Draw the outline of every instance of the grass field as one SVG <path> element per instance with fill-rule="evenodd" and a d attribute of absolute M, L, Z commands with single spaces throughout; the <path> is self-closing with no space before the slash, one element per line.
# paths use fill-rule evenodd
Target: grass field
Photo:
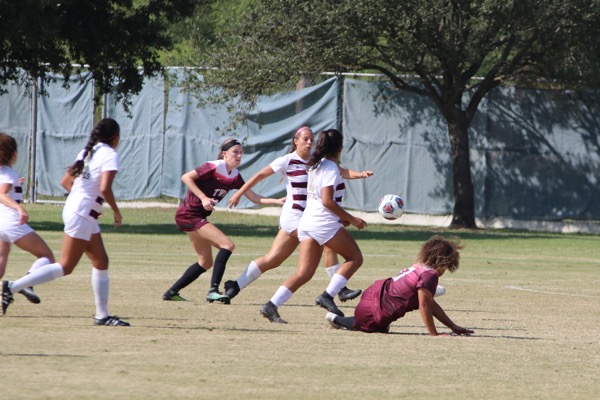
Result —
<path fill-rule="evenodd" d="M 132 328 L 93 327 L 94 308 L 89 264 L 83 260 L 72 275 L 36 288 L 43 302 L 34 306 L 18 295 L 0 322 L 0 387 L 2 399 L 179 399 L 183 398 L 332 399 L 430 398 L 435 399 L 596 399 L 600 390 L 600 324 L 600 236 L 548 234 L 511 231 L 451 231 L 372 224 L 364 231 L 351 231 L 363 252 L 365 262 L 348 286 L 364 289 L 375 280 L 393 275 L 413 262 L 420 244 L 434 233 L 459 236 L 466 245 L 458 272 L 441 277 L 448 293 L 437 300 L 457 324 L 476 330 L 472 337 L 429 337 L 417 311 L 392 324 L 390 334 L 369 334 L 331 329 L 313 300 L 327 285 L 327 276 L 323 268 L 279 310 L 287 325 L 271 324 L 257 312 L 295 267 L 298 258 L 294 255 L 279 268 L 267 273 L 233 300 L 231 305 L 210 304 L 203 300 L 211 280 L 205 275 L 182 292 L 189 302 L 162 302 L 161 295 L 195 259 L 187 238 L 173 226 L 173 209 L 124 209 L 124 226 L 118 229 L 103 225 L 103 235 L 111 260 L 111 312 L 131 322 Z M 229 263 L 224 279 L 235 279 L 249 261 L 267 251 L 276 232 L 277 218 L 217 212 L 211 219 L 237 244 Z M 32 224 L 59 257 L 62 234 L 61 208 L 48 205 L 28 205 Z M 26 272 L 34 257 L 14 248 L 4 279 L 15 279 Z M 353 313 L 354 300 L 339 307 L 348 315 Z"/>

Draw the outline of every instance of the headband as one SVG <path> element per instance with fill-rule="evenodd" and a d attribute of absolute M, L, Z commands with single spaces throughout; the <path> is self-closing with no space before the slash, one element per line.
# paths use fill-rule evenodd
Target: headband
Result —
<path fill-rule="evenodd" d="M 300 127 L 296 132 L 295 131 L 294 138 L 297 138 L 300 134 L 302 131 L 307 130 L 312 132 L 312 130 L 307 126 L 302 126 L 304 127 Z"/>
<path fill-rule="evenodd" d="M 233 147 L 233 146 L 240 145 L 241 147 L 241 143 L 238 140 L 234 139 L 226 143 L 221 147 L 221 151 L 226 151 Z"/>

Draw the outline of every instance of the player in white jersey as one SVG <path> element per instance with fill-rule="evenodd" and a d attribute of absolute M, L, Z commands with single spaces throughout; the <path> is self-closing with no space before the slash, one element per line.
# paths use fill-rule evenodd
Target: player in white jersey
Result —
<path fill-rule="evenodd" d="M 278 308 L 292 297 L 293 293 L 312 278 L 318 266 L 324 245 L 343 257 L 345 261 L 333 276 L 324 292 L 316 298 L 316 304 L 338 315 L 344 315 L 337 307 L 333 299 L 363 263 L 362 254 L 357 244 L 344 227 L 352 225 L 361 230 L 367 226 L 365 221 L 348 213 L 340 205 L 344 192 L 344 181 L 338 168 L 339 161 L 343 145 L 343 138 L 341 133 L 333 128 L 320 133 L 316 148 L 309 161 L 309 173 L 306 208 L 299 223 L 297 231 L 300 242 L 300 251 L 297 271 L 280 286 L 270 300 L 260 308 L 260 313 L 272 322 L 285 323 L 278 314 Z"/>
<path fill-rule="evenodd" d="M 235 281 L 230 280 L 225 283 L 226 293 L 230 299 L 236 296 L 240 290 L 246 287 L 260 277 L 264 272 L 276 268 L 292 254 L 299 244 L 296 229 L 306 206 L 306 192 L 308 177 L 307 167 L 314 139 L 314 135 L 311 129 L 305 126 L 298 129 L 294 134 L 292 140 L 293 144 L 290 153 L 276 159 L 248 180 L 242 188 L 230 198 L 229 203 L 230 207 L 235 207 L 244 193 L 264 179 L 274 174 L 281 174 L 286 181 L 286 200 L 281 213 L 279 225 L 280 229 L 272 244 L 271 248 L 267 254 L 252 261 Z M 324 250 L 326 270 L 331 279 L 340 265 L 336 253 L 325 246 Z M 340 172 L 345 179 L 351 179 L 366 178 L 374 174 L 370 171 L 358 172 L 339 167 Z M 338 295 L 341 301 L 351 300 L 361 295 L 361 290 L 354 290 L 344 287 Z"/>
<path fill-rule="evenodd" d="M 0 132 L 0 279 L 4 275 L 12 243 L 21 249 L 34 255 L 37 259 L 32 265 L 29 271 L 30 272 L 44 265 L 54 262 L 54 257 L 51 250 L 43 239 L 28 225 L 29 215 L 21 204 L 23 195 L 22 184 L 24 180 L 19 178 L 17 173 L 12 167 L 16 162 L 18 156 L 16 140 L 10 135 Z M 31 303 L 38 304 L 40 299 L 29 286 L 19 290 Z"/>
<path fill-rule="evenodd" d="M 108 273 L 109 261 L 102 239 L 97 219 L 102 213 L 102 204 L 106 201 L 113 211 L 115 228 L 120 226 L 122 218 L 112 190 L 113 181 L 119 169 L 119 159 L 115 150 L 120 140 L 120 127 L 116 121 L 106 117 L 98 122 L 91 133 L 87 144 L 77 157 L 75 163 L 67 170 L 60 183 L 70 193 L 63 209 L 64 232 L 61 256 L 58 263 L 48 264 L 13 282 L 3 281 L 2 286 L 2 298 L 3 314 L 12 300 L 12 293 L 17 292 L 23 288 L 48 282 L 70 274 L 74 269 L 85 252 L 88 256 L 93 266 L 91 280 L 96 306 L 95 325 L 110 326 L 128 326 L 130 324 L 108 313 L 109 278 Z"/>

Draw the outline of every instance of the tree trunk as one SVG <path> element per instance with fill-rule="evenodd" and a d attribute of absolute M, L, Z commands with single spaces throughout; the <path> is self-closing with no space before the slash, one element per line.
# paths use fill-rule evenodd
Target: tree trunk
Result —
<path fill-rule="evenodd" d="M 470 156 L 469 151 L 468 123 L 457 118 L 459 121 L 448 121 L 448 129 L 451 146 L 454 198 L 454 203 L 453 216 L 450 228 L 454 229 L 463 228 L 476 228 L 475 219 L 474 192 L 472 180 Z"/>

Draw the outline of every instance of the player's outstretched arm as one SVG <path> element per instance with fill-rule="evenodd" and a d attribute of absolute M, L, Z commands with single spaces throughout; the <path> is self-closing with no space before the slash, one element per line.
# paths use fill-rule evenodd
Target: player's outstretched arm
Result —
<path fill-rule="evenodd" d="M 268 198 L 257 194 L 251 190 L 248 190 L 245 194 L 246 197 L 251 201 L 256 204 L 265 205 L 282 205 L 285 203 L 286 197 L 278 198 Z"/>
<path fill-rule="evenodd" d="M 454 323 L 447 315 L 442 308 L 436 301 L 432 299 L 433 305 L 433 315 L 437 319 L 443 324 L 449 328 L 455 333 L 461 335 L 469 335 L 474 333 L 474 331 L 459 326 Z"/>
<path fill-rule="evenodd" d="M 274 171 L 271 166 L 267 166 L 253 176 L 236 192 L 231 197 L 228 202 L 229 207 L 232 208 L 237 206 L 241 198 L 241 196 L 246 195 L 246 192 L 253 188 L 256 184 L 269 176 L 273 175 Z M 248 195 L 247 197 L 254 202 Z"/>
<path fill-rule="evenodd" d="M 433 318 L 434 309 L 434 305 L 433 294 L 428 290 L 423 288 L 419 288 L 418 290 L 419 310 L 424 324 L 428 331 L 431 336 L 437 336 L 439 335 L 435 326 Z"/>
<path fill-rule="evenodd" d="M 368 170 L 360 172 L 344 168 L 338 165 L 338 168 L 342 177 L 347 180 L 352 179 L 364 179 L 374 175 L 373 171 Z"/>

